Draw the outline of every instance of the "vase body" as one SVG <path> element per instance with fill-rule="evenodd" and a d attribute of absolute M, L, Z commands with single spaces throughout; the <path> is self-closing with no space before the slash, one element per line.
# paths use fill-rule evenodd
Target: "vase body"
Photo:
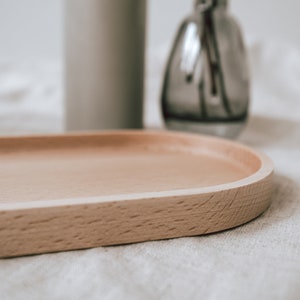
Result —
<path fill-rule="evenodd" d="M 170 129 L 189 131 L 210 134 L 225 137 L 236 137 L 247 120 L 250 89 L 250 81 L 246 53 L 240 28 L 228 11 L 226 0 L 196 1 L 195 8 L 192 14 L 183 21 L 178 31 L 167 66 L 162 93 L 162 109 L 166 127 Z"/>

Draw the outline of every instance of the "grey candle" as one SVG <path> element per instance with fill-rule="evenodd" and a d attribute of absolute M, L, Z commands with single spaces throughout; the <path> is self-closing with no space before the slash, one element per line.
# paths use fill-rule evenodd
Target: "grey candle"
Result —
<path fill-rule="evenodd" d="M 65 0 L 65 66 L 66 130 L 83 130 L 125 128 L 142 128 L 143 79 L 144 65 L 145 24 L 146 6 L 146 0 Z"/>

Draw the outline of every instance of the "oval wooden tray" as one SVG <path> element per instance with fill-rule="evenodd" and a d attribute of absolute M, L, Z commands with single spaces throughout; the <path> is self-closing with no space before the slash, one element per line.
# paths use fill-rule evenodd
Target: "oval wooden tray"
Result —
<path fill-rule="evenodd" d="M 225 140 L 204 136 L 169 132 L 119 131 L 102 133 L 65 135 L 60 136 L 0 138 L 0 178 L 1 182 L 0 215 L 0 256 L 5 257 L 119 244 L 197 235 L 219 231 L 240 225 L 258 216 L 269 206 L 271 197 L 273 165 L 267 157 L 239 144 Z"/>

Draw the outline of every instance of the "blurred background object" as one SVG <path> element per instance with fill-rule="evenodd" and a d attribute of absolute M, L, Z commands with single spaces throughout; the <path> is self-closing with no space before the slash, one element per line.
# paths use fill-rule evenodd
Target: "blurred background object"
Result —
<path fill-rule="evenodd" d="M 298 12 L 300 8 L 300 2 L 296 0 L 289 0 L 285 1 L 275 0 L 266 0 L 262 1 L 256 0 L 251 1 L 231 0 L 229 4 L 229 11 L 238 21 L 242 27 L 248 50 L 250 67 L 253 80 L 251 88 L 251 107 L 252 111 L 264 106 L 264 108 L 269 107 L 269 98 L 264 96 L 263 100 L 260 99 L 263 92 L 267 94 L 273 90 L 263 91 L 266 82 L 273 82 L 268 76 L 276 76 L 281 86 L 285 86 L 289 82 L 293 82 L 298 78 L 296 69 L 300 67 L 297 62 L 294 66 L 289 62 L 285 62 L 285 60 L 292 60 L 299 56 L 300 58 L 300 35 L 298 29 Z M 148 45 L 148 51 L 147 76 L 154 80 L 148 80 L 147 85 L 147 93 L 145 107 L 146 114 L 144 122 L 149 127 L 162 126 L 159 105 L 157 102 L 160 97 L 161 83 L 154 79 L 158 74 L 163 72 L 166 60 L 178 25 L 183 17 L 189 14 L 192 6 L 192 1 L 173 0 L 171 6 L 171 1 L 167 0 L 149 0 Z M 271 70 L 278 64 L 285 65 L 284 70 L 284 74 L 278 70 L 273 75 Z M 281 102 L 281 108 L 285 111 L 291 110 Z M 275 57 L 279 55 L 280 59 L 271 62 L 271 57 Z M 293 58 L 287 59 L 290 54 Z M 275 99 L 280 96 L 274 95 Z"/>
<path fill-rule="evenodd" d="M 229 11 L 227 0 L 196 0 L 193 11 L 181 22 L 169 56 L 165 73 L 162 91 L 162 110 L 165 124 L 168 129 L 187 131 L 198 133 L 216 135 L 221 137 L 234 138 L 240 133 L 247 120 L 250 94 L 250 80 L 247 55 L 244 43 L 243 34 L 240 27 Z"/>
<path fill-rule="evenodd" d="M 15 0 L 0 0 L 0 38 L 1 42 L 0 53 L 0 133 L 26 132 L 50 132 L 63 130 L 63 77 L 62 73 L 63 47 L 63 0 L 42 1 L 32 0 L 21 1 Z M 230 11 L 241 23 L 249 52 L 251 70 L 254 75 L 253 97 L 252 108 L 268 107 L 268 101 L 265 96 L 263 101 L 257 96 L 267 92 L 263 91 L 276 76 L 277 86 L 284 85 L 284 89 L 289 93 L 298 93 L 297 86 L 298 60 L 300 45 L 297 23 L 300 4 L 297 0 L 278 1 L 280 0 L 249 1 L 231 0 L 230 5 Z M 144 107 L 144 122 L 147 127 L 156 128 L 162 126 L 160 106 L 161 80 L 166 61 L 178 24 L 191 10 L 194 1 L 176 0 L 148 0 L 147 41 L 147 66 L 146 99 Z M 288 110 L 283 101 L 277 104 L 281 106 L 281 110 Z M 277 70 L 278 65 L 284 66 L 284 72 Z M 275 72 L 268 72 L 270 67 L 275 68 Z M 281 59 L 271 60 L 279 54 Z M 257 87 L 263 87 L 258 92 Z M 296 113 L 294 109 L 292 114 Z"/>
<path fill-rule="evenodd" d="M 143 100 L 145 37 L 146 7 L 146 0 L 84 0 L 65 0 L 64 12 L 65 22 L 64 33 L 65 41 L 65 53 L 64 57 L 65 63 L 65 96 L 66 130 L 93 130 L 127 128 L 143 128 Z"/>

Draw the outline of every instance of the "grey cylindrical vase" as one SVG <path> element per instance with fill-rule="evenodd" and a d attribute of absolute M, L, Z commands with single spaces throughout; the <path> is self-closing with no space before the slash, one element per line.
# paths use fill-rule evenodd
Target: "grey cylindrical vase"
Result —
<path fill-rule="evenodd" d="M 66 130 L 87 130 L 129 128 L 142 128 L 142 123 L 145 39 L 146 0 L 65 0 L 65 96 Z"/>

